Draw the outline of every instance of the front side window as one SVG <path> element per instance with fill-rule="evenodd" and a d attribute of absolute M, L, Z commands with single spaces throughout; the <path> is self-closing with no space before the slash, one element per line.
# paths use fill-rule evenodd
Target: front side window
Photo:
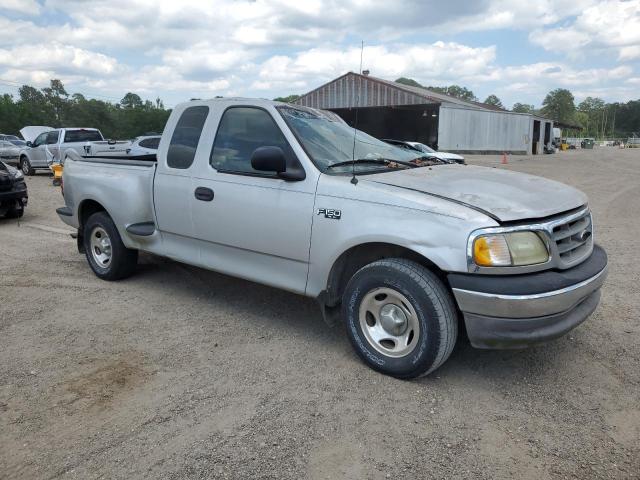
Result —
<path fill-rule="evenodd" d="M 34 147 L 40 146 L 44 144 L 46 140 L 48 133 L 43 133 L 39 135 L 38 135 L 34 141 L 33 144 Z"/>
<path fill-rule="evenodd" d="M 172 168 L 183 169 L 189 168 L 193 163 L 204 124 L 208 115 L 209 109 L 207 106 L 195 106 L 185 109 L 177 123 L 170 142 L 167 157 L 167 165 Z"/>
<path fill-rule="evenodd" d="M 269 113 L 262 109 L 250 107 L 231 107 L 225 111 L 221 119 L 215 139 L 210 159 L 211 166 L 219 171 L 231 173 L 246 173 L 264 176 L 266 172 L 260 172 L 253 169 L 251 165 L 251 156 L 257 148 L 267 146 L 275 146 L 281 148 L 287 158 L 291 158 L 294 154 L 283 134 Z"/>

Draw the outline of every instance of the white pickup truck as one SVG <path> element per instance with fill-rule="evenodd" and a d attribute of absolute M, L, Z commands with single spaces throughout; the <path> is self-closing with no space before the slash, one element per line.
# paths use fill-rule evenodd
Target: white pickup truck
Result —
<path fill-rule="evenodd" d="M 102 133 L 94 128 L 63 128 L 55 129 L 43 126 L 39 127 L 24 127 L 20 132 L 28 143 L 19 153 L 19 167 L 25 175 L 31 175 L 38 169 L 48 169 L 51 163 L 63 161 L 69 149 L 80 153 L 84 151 L 84 146 L 91 142 L 104 141 Z"/>
<path fill-rule="evenodd" d="M 98 278 L 115 281 L 134 273 L 139 250 L 317 298 L 327 322 L 343 321 L 355 352 L 372 368 L 403 379 L 433 372 L 450 356 L 460 328 L 465 328 L 472 345 L 481 348 L 519 348 L 557 338 L 584 321 L 597 306 L 607 270 L 607 255 L 594 241 L 592 219 L 585 195 L 572 187 L 538 177 L 497 169 L 442 163 L 419 152 L 404 150 L 378 140 L 321 111 L 264 100 L 230 98 L 190 102 L 174 108 L 160 142 L 156 161 L 70 157 L 65 166 L 63 180 L 65 206 L 56 209 L 61 219 L 78 230 L 78 246 Z"/>

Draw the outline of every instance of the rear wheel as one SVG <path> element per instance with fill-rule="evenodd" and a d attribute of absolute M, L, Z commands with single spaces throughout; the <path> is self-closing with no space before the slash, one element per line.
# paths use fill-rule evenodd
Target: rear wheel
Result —
<path fill-rule="evenodd" d="M 138 251 L 126 248 L 112 220 L 106 212 L 97 212 L 90 216 L 85 224 L 83 239 L 86 257 L 91 268 L 98 277 L 105 280 L 118 280 L 130 276 L 135 270 L 137 263 Z"/>
<path fill-rule="evenodd" d="M 451 295 L 440 279 L 433 273 L 421 265 L 405 259 L 384 259 L 365 266 L 352 277 L 345 290 L 342 302 L 343 314 L 346 320 L 348 336 L 358 355 L 373 369 L 398 378 L 412 378 L 430 373 L 447 360 L 456 342 L 458 322 L 456 310 Z"/>
<path fill-rule="evenodd" d="M 24 156 L 20 158 L 20 168 L 22 171 L 24 175 L 32 175 L 36 172 L 35 171 L 32 167 L 28 158 Z"/>

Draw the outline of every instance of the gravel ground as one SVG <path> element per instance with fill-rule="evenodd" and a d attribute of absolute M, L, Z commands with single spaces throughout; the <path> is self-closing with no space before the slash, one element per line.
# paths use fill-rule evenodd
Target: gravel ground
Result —
<path fill-rule="evenodd" d="M 511 156 L 508 165 L 501 165 L 499 157 L 469 157 L 469 162 L 537 174 L 572 184 L 588 193 L 595 218 L 597 239 L 610 253 L 610 273 L 599 308 L 589 320 L 565 337 L 546 346 L 522 351 L 479 351 L 461 339 L 449 361 L 432 376 L 415 381 L 400 381 L 372 372 L 356 358 L 341 327 L 326 328 L 313 300 L 144 254 L 137 274 L 124 282 L 110 283 L 97 280 L 53 211 L 63 200 L 44 173 L 28 179 L 30 202 L 23 220 L 0 220 L 0 478 L 331 478 L 640 478 L 640 263 L 636 260 L 640 246 L 640 150 L 600 149 L 534 157 Z"/>

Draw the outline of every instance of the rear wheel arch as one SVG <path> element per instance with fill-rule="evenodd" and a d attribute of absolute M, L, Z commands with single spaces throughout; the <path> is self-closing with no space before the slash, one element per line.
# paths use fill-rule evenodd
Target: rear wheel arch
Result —
<path fill-rule="evenodd" d="M 107 210 L 100 203 L 92 199 L 88 199 L 81 202 L 78 208 L 78 214 L 79 230 L 82 231 L 84 225 L 89 217 L 93 214 L 102 211 L 106 212 L 108 214 Z"/>
<path fill-rule="evenodd" d="M 85 253 L 84 236 L 84 227 L 88 219 L 95 213 L 103 211 L 108 214 L 107 210 L 98 202 L 92 199 L 88 199 L 81 202 L 78 208 L 78 226 L 77 245 L 79 253 Z"/>

